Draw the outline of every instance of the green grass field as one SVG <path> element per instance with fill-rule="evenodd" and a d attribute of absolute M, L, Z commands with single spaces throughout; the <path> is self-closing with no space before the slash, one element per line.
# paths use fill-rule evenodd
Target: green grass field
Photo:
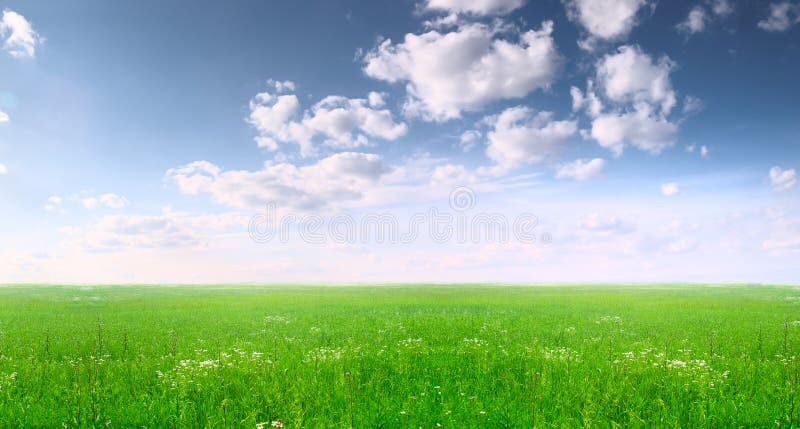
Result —
<path fill-rule="evenodd" d="M 800 343 L 800 287 L 665 285 L 633 286 L 410 286 L 0 286 L 0 427 L 327 427 L 474 428 L 516 427 L 796 427 L 800 422 L 797 353 Z"/>

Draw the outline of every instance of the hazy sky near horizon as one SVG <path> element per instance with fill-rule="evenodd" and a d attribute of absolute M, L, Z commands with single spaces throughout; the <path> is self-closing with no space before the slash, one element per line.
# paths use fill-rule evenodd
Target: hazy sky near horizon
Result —
<path fill-rule="evenodd" d="M 797 185 L 800 147 L 800 1 L 507 0 L 243 1 L 230 3 L 174 1 L 90 2 L 10 1 L 0 3 L 0 282 L 122 282 L 126 283 L 491 281 L 495 282 L 720 281 L 800 283 L 800 189 Z M 365 219 L 395 219 L 402 235 L 422 216 L 416 239 L 384 243 L 366 230 Z M 457 237 L 475 219 L 508 221 L 508 240 L 481 234 Z M 431 211 L 451 217 L 454 236 L 443 240 L 430 237 Z M 286 238 L 259 223 L 269 204 L 289 226 Z M 532 214 L 537 219 L 524 240 L 515 235 L 514 221 Z M 349 236 L 333 226 L 344 214 L 356 223 Z M 266 243 L 252 239 L 252 228 L 277 235 Z"/>

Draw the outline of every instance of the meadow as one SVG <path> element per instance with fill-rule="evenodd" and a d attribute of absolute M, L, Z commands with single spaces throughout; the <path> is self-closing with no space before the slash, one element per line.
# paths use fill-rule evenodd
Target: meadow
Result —
<path fill-rule="evenodd" d="M 478 285 L 268 286 L 100 286 L 9 285 L 0 287 L 0 427 L 169 427 L 322 428 L 741 427 L 797 427 L 800 423 L 797 356 L 800 345 L 800 287 L 749 285 L 590 285 L 524 286 Z"/>

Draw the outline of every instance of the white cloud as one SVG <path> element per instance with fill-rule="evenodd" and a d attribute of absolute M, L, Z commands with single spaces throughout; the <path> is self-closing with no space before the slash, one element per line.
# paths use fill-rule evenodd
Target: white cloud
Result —
<path fill-rule="evenodd" d="M 769 175 L 772 187 L 777 192 L 783 192 L 794 188 L 797 183 L 797 175 L 795 169 L 789 169 L 785 170 L 776 166 L 770 169 Z"/>
<path fill-rule="evenodd" d="M 593 118 L 599 116 L 602 112 L 604 107 L 602 102 L 596 94 L 594 90 L 594 82 L 590 79 L 587 83 L 587 90 L 585 95 L 579 88 L 572 86 L 570 89 L 570 94 L 572 98 L 572 109 L 574 113 L 585 108 L 589 116 Z"/>
<path fill-rule="evenodd" d="M 248 217 L 240 214 L 200 215 L 190 215 L 167 211 L 159 215 L 152 216 L 134 215 L 122 215 L 104 216 L 95 224 L 85 230 L 81 228 L 62 229 L 72 235 L 79 235 L 74 244 L 88 251 L 101 252 L 117 251 L 134 248 L 146 249 L 205 246 L 214 232 L 229 230 L 233 228 L 243 231 L 248 221 Z"/>
<path fill-rule="evenodd" d="M 8 114 L 2 111 L 0 111 L 0 123 L 4 123 L 9 122 L 10 118 Z"/>
<path fill-rule="evenodd" d="M 770 13 L 768 17 L 758 22 L 758 27 L 764 30 L 774 32 L 780 32 L 788 30 L 791 26 L 800 21 L 800 4 L 793 4 L 787 1 L 770 4 Z"/>
<path fill-rule="evenodd" d="M 575 86 L 571 86 L 570 90 L 570 94 L 572 99 L 572 111 L 576 111 L 580 110 L 586 101 L 584 96 L 581 90 Z"/>
<path fill-rule="evenodd" d="M 113 209 L 120 209 L 130 204 L 129 200 L 122 196 L 112 193 L 107 193 L 97 196 L 89 196 L 79 199 L 80 203 L 87 209 L 92 210 L 102 206 Z M 62 200 L 60 197 L 54 196 L 49 198 L 49 206 L 56 206 L 61 204 Z"/>
<path fill-rule="evenodd" d="M 683 113 L 688 115 L 696 113 L 701 111 L 705 108 L 705 104 L 702 99 L 691 95 L 689 95 L 684 98 L 682 109 Z"/>
<path fill-rule="evenodd" d="M 709 150 L 707 146 L 702 144 L 699 148 L 699 153 L 701 157 L 701 158 L 705 158 L 709 155 Z M 686 151 L 690 153 L 694 153 L 698 148 L 695 144 L 691 144 L 686 147 Z"/>
<path fill-rule="evenodd" d="M 477 179 L 474 174 L 470 173 L 465 166 L 461 165 L 446 164 L 435 168 L 431 178 L 431 183 L 438 185 L 460 186 L 475 182 Z"/>
<path fill-rule="evenodd" d="M 4 164 L 0 163 L 0 175 L 5 175 L 8 173 L 8 169 L 7 168 Z"/>
<path fill-rule="evenodd" d="M 8 52 L 11 56 L 18 57 L 34 57 L 36 48 L 43 40 L 26 19 L 25 17 L 11 10 L 5 9 L 0 22 L 0 37 L 4 39 L 3 45 L 3 49 Z"/>
<path fill-rule="evenodd" d="M 586 49 L 591 49 L 598 39 L 608 41 L 624 39 L 638 23 L 637 15 L 644 6 L 652 4 L 650 0 L 562 0 L 566 7 L 569 19 L 581 25 L 589 34 L 589 39 L 579 42 L 580 46 Z"/>
<path fill-rule="evenodd" d="M 604 56 L 597 64 L 597 81 L 611 108 L 611 112 L 603 113 L 604 107 L 595 94 L 592 80 L 588 84 L 586 102 L 579 103 L 587 107 L 589 115 L 593 118 L 591 130 L 587 135 L 595 139 L 600 145 L 613 151 L 618 157 L 627 144 L 658 155 L 664 148 L 673 145 L 678 129 L 677 125 L 668 120 L 668 116 L 677 102 L 669 77 L 674 64 L 665 56 L 656 62 L 637 46 L 621 46 L 615 53 Z M 575 97 L 578 91 L 573 91 L 573 106 L 577 105 Z"/>
<path fill-rule="evenodd" d="M 616 155 L 620 155 L 627 143 L 638 148 L 657 155 L 665 148 L 673 145 L 677 129 L 676 125 L 662 118 L 655 117 L 645 112 L 637 111 L 632 113 L 616 114 L 603 114 L 592 122 L 591 135 L 600 145 L 609 149 Z"/>
<path fill-rule="evenodd" d="M 115 209 L 119 209 L 129 205 L 129 201 L 124 197 L 112 193 L 108 193 L 100 196 L 99 198 L 101 203 L 110 208 Z"/>
<path fill-rule="evenodd" d="M 461 134 L 459 138 L 459 146 L 464 152 L 468 152 L 475 148 L 482 136 L 480 132 L 476 130 L 469 130 Z"/>
<path fill-rule="evenodd" d="M 498 15 L 508 13 L 522 6 L 526 0 L 426 0 L 426 8 L 447 11 L 454 13 L 467 13 L 477 15 Z"/>
<path fill-rule="evenodd" d="M 705 29 L 707 18 L 706 13 L 704 8 L 700 6 L 695 6 L 690 11 L 685 21 L 678 24 L 677 27 L 679 31 L 691 34 L 701 32 Z"/>
<path fill-rule="evenodd" d="M 727 0 L 706 0 L 704 4 L 700 4 L 693 7 L 689 12 L 685 20 L 676 25 L 677 30 L 689 35 L 701 32 L 705 30 L 708 24 L 716 19 L 722 19 L 733 13 L 733 5 Z"/>
<path fill-rule="evenodd" d="M 325 145 L 337 148 L 350 148 L 371 145 L 369 138 L 379 138 L 393 141 L 407 132 L 407 125 L 403 123 L 395 123 L 389 110 L 378 110 L 377 105 L 384 103 L 381 94 L 373 92 L 369 94 L 369 101 L 365 99 L 354 99 L 338 96 L 329 96 L 314 105 L 299 118 L 300 104 L 296 95 L 292 94 L 279 95 L 264 92 L 256 95 L 251 101 L 249 121 L 259 132 L 256 141 L 259 147 L 263 147 L 273 151 L 279 149 L 280 143 L 294 143 L 299 145 L 301 155 L 305 157 L 315 154 L 315 150 L 313 140 L 315 136 L 321 136 Z M 283 84 L 284 91 L 295 87 Z"/>
<path fill-rule="evenodd" d="M 617 52 L 607 55 L 598 62 L 597 69 L 597 80 L 603 89 L 606 96 L 611 100 L 618 103 L 631 103 L 635 105 L 645 103 L 654 107 L 659 106 L 662 113 L 669 113 L 676 103 L 676 97 L 669 78 L 670 73 L 673 68 L 673 63 L 666 55 L 656 62 L 636 45 L 626 45 L 618 48 Z"/>
<path fill-rule="evenodd" d="M 293 92 L 296 90 L 296 86 L 295 82 L 289 80 L 281 81 L 276 80 L 272 79 L 267 79 L 267 85 L 273 87 L 276 93 Z"/>
<path fill-rule="evenodd" d="M 712 10 L 715 15 L 723 17 L 729 15 L 733 12 L 734 8 L 732 4 L 731 4 L 729 0 L 714 0 L 712 3 Z"/>
<path fill-rule="evenodd" d="M 177 168 L 169 170 L 166 174 L 167 179 L 177 184 L 180 191 L 186 194 L 208 193 L 215 202 L 238 208 L 261 208 L 268 203 L 274 203 L 280 207 L 287 207 L 312 210 L 342 203 L 357 201 L 363 197 L 362 193 L 390 171 L 379 155 L 350 152 L 343 152 L 330 156 L 310 165 L 298 167 L 292 164 L 267 162 L 260 171 L 224 171 L 215 165 L 205 161 L 199 161 Z"/>
<path fill-rule="evenodd" d="M 606 162 L 600 158 L 595 158 L 590 160 L 580 159 L 559 166 L 556 174 L 556 178 L 571 178 L 580 181 L 584 181 L 599 176 L 602 172 Z"/>
<path fill-rule="evenodd" d="M 386 94 L 373 91 L 368 94 L 368 100 L 370 107 L 375 108 L 382 108 L 385 104 L 384 98 Z"/>
<path fill-rule="evenodd" d="M 662 195 L 669 197 L 677 195 L 680 192 L 678 184 L 674 182 L 672 182 L 663 184 L 660 187 Z"/>
<path fill-rule="evenodd" d="M 364 145 L 361 140 L 366 140 L 363 134 L 358 136 L 353 136 L 354 131 L 358 130 L 370 137 L 376 137 L 388 140 L 394 140 L 406 134 L 407 126 L 402 123 L 394 123 L 391 114 L 388 110 L 375 110 L 366 106 L 363 99 L 352 99 L 336 96 L 329 96 L 313 106 L 310 116 L 304 118 L 303 123 L 315 132 L 324 135 L 331 146 L 342 148 L 350 148 Z"/>
<path fill-rule="evenodd" d="M 421 117 L 426 120 L 442 121 L 460 117 L 462 111 L 478 111 L 493 101 L 523 97 L 538 88 L 548 87 L 554 80 L 563 60 L 557 51 L 552 36 L 553 25 L 551 21 L 544 21 L 539 30 L 530 30 L 520 34 L 517 42 L 500 38 L 498 28 L 476 23 L 466 24 L 451 32 L 443 33 L 432 31 L 418 35 L 406 34 L 404 42 L 395 44 L 388 39 L 364 56 L 364 71 L 368 76 L 392 83 L 406 82 L 407 99 L 404 108 L 407 115 Z"/>
<path fill-rule="evenodd" d="M 62 198 L 54 195 L 55 196 L 50 196 L 47 201 L 49 202 L 44 206 L 45 210 L 51 212 L 55 211 L 60 208 L 62 202 Z"/>
<path fill-rule="evenodd" d="M 93 197 L 87 197 L 80 200 L 83 206 L 88 209 L 94 209 L 98 207 L 99 203 L 97 199 Z"/>
<path fill-rule="evenodd" d="M 519 106 L 506 109 L 500 114 L 487 120 L 494 128 L 487 133 L 488 145 L 486 152 L 487 156 L 497 164 L 493 171 L 483 170 L 492 174 L 498 174 L 524 164 L 536 163 L 553 154 L 571 138 L 577 133 L 577 122 L 568 120 L 560 121 L 553 120 L 552 112 L 535 112 L 530 108 Z"/>

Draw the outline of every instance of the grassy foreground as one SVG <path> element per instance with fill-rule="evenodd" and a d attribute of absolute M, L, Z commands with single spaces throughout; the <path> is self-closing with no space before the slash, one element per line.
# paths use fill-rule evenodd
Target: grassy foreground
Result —
<path fill-rule="evenodd" d="M 796 427 L 800 422 L 797 352 L 800 342 L 800 288 L 760 286 L 530 286 L 435 286 L 314 287 L 310 286 L 0 286 L 0 427 L 351 427 L 452 428 L 617 426 L 702 427 Z"/>

